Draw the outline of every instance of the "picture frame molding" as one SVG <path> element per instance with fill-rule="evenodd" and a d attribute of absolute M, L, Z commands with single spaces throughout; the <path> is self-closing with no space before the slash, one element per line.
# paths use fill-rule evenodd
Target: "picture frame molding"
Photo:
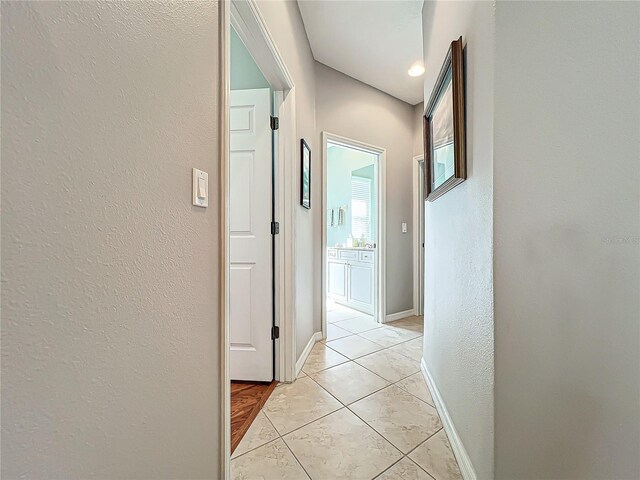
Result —
<path fill-rule="evenodd" d="M 307 210 L 311 210 L 311 183 L 312 179 L 311 164 L 311 157 L 312 153 L 310 148 L 306 141 L 301 138 L 300 143 L 300 205 Z M 304 159 L 305 147 L 309 153 L 309 187 L 308 185 L 309 195 L 308 204 L 305 204 L 304 195 Z"/>
<path fill-rule="evenodd" d="M 452 41 L 436 81 L 434 89 L 431 95 L 423 116 L 423 129 L 425 168 L 425 200 L 433 201 L 464 181 L 467 177 L 466 152 L 466 145 L 465 92 L 464 64 L 462 35 L 456 40 Z M 433 163 L 431 143 L 431 117 L 443 90 L 446 86 L 445 81 L 450 68 L 451 71 L 453 122 L 454 152 L 454 175 L 437 188 L 432 190 Z"/>

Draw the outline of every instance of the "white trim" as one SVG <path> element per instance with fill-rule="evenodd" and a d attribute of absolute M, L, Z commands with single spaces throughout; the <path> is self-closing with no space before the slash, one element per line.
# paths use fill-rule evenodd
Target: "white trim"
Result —
<path fill-rule="evenodd" d="M 424 315 L 424 250 L 421 245 L 424 241 L 424 204 L 425 204 L 423 188 L 423 170 L 419 164 L 425 160 L 423 155 L 413 156 L 413 215 L 414 219 L 413 246 L 413 305 L 416 315 Z"/>
<path fill-rule="evenodd" d="M 280 119 L 280 127 L 277 133 L 275 192 L 276 220 L 280 222 L 280 233 L 276 238 L 276 305 L 276 325 L 280 326 L 281 337 L 276 343 L 276 381 L 291 382 L 295 377 L 296 350 L 295 339 L 295 225 L 294 206 L 296 202 L 296 193 L 294 173 L 298 155 L 296 135 L 295 102 L 295 90 L 292 78 L 278 50 L 255 0 L 231 0 L 230 5 L 230 22 L 275 92 L 275 108 Z"/>
<path fill-rule="evenodd" d="M 220 378 L 222 382 L 220 389 L 220 452 L 220 467 L 219 478 L 228 479 L 230 475 L 230 403 L 229 334 L 229 291 L 228 287 L 229 269 L 229 253 L 228 236 L 229 214 L 228 204 L 229 180 L 228 170 L 229 160 L 229 100 L 230 78 L 229 74 L 230 44 L 230 30 L 229 26 L 230 14 L 226 2 L 219 2 L 219 39 L 219 57 L 220 61 L 219 80 L 219 156 L 220 160 L 219 173 L 219 214 L 220 218 L 219 233 L 219 296 L 220 308 L 218 314 L 219 327 L 220 343 Z"/>
<path fill-rule="evenodd" d="M 278 132 L 278 143 L 276 167 L 276 210 L 280 224 L 280 234 L 276 236 L 276 324 L 280 326 L 280 339 L 276 344 L 276 380 L 284 382 L 292 382 L 295 378 L 296 351 L 295 324 L 296 313 L 295 306 L 295 210 L 297 189 L 294 180 L 294 171 L 298 155 L 296 136 L 295 89 L 276 92 L 276 100 L 282 100 L 278 109 L 280 124 Z"/>
<path fill-rule="evenodd" d="M 322 285 L 321 320 L 323 338 L 326 338 L 327 326 L 326 310 L 327 246 L 327 165 L 326 158 L 328 142 L 362 150 L 379 156 L 375 169 L 378 182 L 377 201 L 377 226 L 376 239 L 378 256 L 376 282 L 377 294 L 375 310 L 377 322 L 385 323 L 386 317 L 386 200 L 386 149 L 325 131 L 322 131 L 322 168 L 323 172 L 322 203 Z"/>
<path fill-rule="evenodd" d="M 285 90 L 293 88 L 294 82 L 267 27 L 266 22 L 259 9 L 255 0 L 231 0 L 231 23 L 267 81 L 274 90 Z"/>
<path fill-rule="evenodd" d="M 312 336 L 307 344 L 300 357 L 296 363 L 295 377 L 297 378 L 301 371 L 312 349 L 315 344 L 323 339 L 323 335 L 322 332 L 315 332 Z"/>
<path fill-rule="evenodd" d="M 411 310 L 408 310 L 386 315 L 385 320 L 383 323 L 386 323 L 395 321 L 409 317 L 416 315 L 415 314 L 415 310 L 413 309 L 409 309 Z"/>
<path fill-rule="evenodd" d="M 456 430 L 452 420 L 448 412 L 443 399 L 426 365 L 424 358 L 421 358 L 421 370 L 428 387 L 446 433 L 453 452 L 457 460 L 462 476 L 464 480 L 476 480 L 477 476 L 472 464 L 471 460 Z"/>

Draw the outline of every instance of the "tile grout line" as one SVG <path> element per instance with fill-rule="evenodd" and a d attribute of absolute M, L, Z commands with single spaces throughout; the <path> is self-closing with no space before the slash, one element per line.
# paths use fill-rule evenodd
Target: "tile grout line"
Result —
<path fill-rule="evenodd" d="M 309 479 L 313 478 L 311 476 L 305 467 L 300 460 L 295 454 L 291 448 L 283 437 L 280 437 L 286 447 L 290 452 L 303 470 Z"/>
<path fill-rule="evenodd" d="M 282 439 L 282 437 L 271 421 L 266 414 L 267 413 L 262 412 L 262 408 L 260 412 L 264 414 L 267 419 L 267 420 L 272 427 L 276 433 L 277 437 L 264 443 L 253 448 L 235 457 L 231 458 L 231 460 L 234 460 L 243 456 L 247 454 L 274 441 L 278 439 Z"/>
<path fill-rule="evenodd" d="M 344 408 L 354 415 L 367 426 L 370 428 L 400 453 L 402 456 L 395 462 L 386 469 L 379 473 L 374 477 L 372 479 L 376 478 L 389 468 L 394 465 L 398 462 L 404 457 L 404 453 L 395 445 L 365 420 L 352 410 L 345 404 L 337 398 L 331 394 L 328 390 L 318 383 L 315 379 L 311 378 L 316 384 L 324 390 L 330 395 L 338 401 L 344 407 L 330 413 L 336 413 Z M 353 402 L 348 405 L 351 405 L 392 385 L 393 384 L 389 384 L 369 394 L 364 397 Z M 309 424 L 315 422 L 315 420 L 309 423 Z M 286 444 L 286 440 L 283 437 L 283 439 Z M 325 417 L 320 417 L 318 420 Z M 352 359 L 351 362 L 355 363 Z M 331 414 L 325 415 L 327 416 Z"/>
<path fill-rule="evenodd" d="M 394 382 L 383 377 L 385 380 L 390 382 L 391 384 L 396 383 L 405 379 L 415 374 L 420 372 L 420 370 L 416 370 L 418 371 L 413 372 L 410 374 L 401 378 L 395 382 Z M 354 362 L 373 373 L 379 376 L 382 376 L 367 368 L 366 366 L 359 363 L 354 360 Z M 375 352 L 373 353 L 377 353 L 379 352 Z M 360 357 L 358 358 L 362 358 L 364 357 Z"/>
<path fill-rule="evenodd" d="M 420 468 L 424 471 L 431 477 L 435 479 L 435 478 L 431 473 L 409 457 L 409 455 L 415 451 L 421 446 L 427 442 L 428 440 L 432 438 L 441 431 L 445 429 L 442 427 L 439 429 L 422 442 L 420 443 L 410 451 L 406 454 L 407 458 L 417 465 Z M 456 465 L 457 463 L 457 458 L 456 460 Z"/>
<path fill-rule="evenodd" d="M 435 432 L 429 436 L 423 441 L 421 442 L 415 447 L 409 451 L 406 455 L 407 456 L 408 456 L 421 446 L 430 439 L 443 430 L 443 427 L 441 427 Z"/>
<path fill-rule="evenodd" d="M 405 455 L 403 451 L 401 450 L 393 443 L 374 427 L 367 422 L 367 421 L 362 418 L 355 412 L 351 409 L 347 407 L 350 412 L 352 413 L 373 430 L 388 443 L 394 448 L 403 456 Z"/>
<path fill-rule="evenodd" d="M 395 462 L 375 477 L 374 480 L 378 479 L 379 477 L 399 463 L 404 459 L 406 459 L 413 464 L 421 471 L 425 473 L 429 478 L 435 480 L 435 478 L 431 475 L 419 465 L 406 455 L 403 455 L 399 460 Z"/>
<path fill-rule="evenodd" d="M 328 393 L 332 397 L 340 403 L 345 408 L 352 413 L 361 420 L 364 424 L 368 426 L 372 429 L 385 440 L 400 452 L 403 456 L 407 455 L 420 445 L 426 441 L 442 429 L 442 427 L 435 432 L 417 445 L 406 454 L 401 450 L 389 439 L 382 433 L 376 429 L 376 428 L 350 408 L 354 404 L 363 400 L 383 390 L 392 386 L 395 386 L 412 397 L 425 404 L 431 406 L 426 402 L 425 402 L 409 392 L 398 386 L 395 384 L 407 378 L 407 376 L 397 382 L 393 383 L 393 382 L 370 393 L 361 398 L 354 401 L 349 404 L 346 404 L 340 400 L 315 380 L 314 378 L 310 377 L 317 385 Z M 318 420 L 338 411 L 342 409 L 337 410 L 317 419 Z M 436 409 L 436 415 L 441 424 L 442 423 L 439 415 Z M 371 371 L 370 372 L 386 381 L 389 381 Z M 311 422 L 303 426 L 305 426 L 316 421 L 315 420 Z M 414 376 L 416 374 L 414 373 L 408 376 Z M 350 362 L 347 362 L 340 365 L 344 365 Z M 352 360 L 351 362 L 358 364 Z M 379 475 L 384 472 L 381 472 Z"/>
<path fill-rule="evenodd" d="M 350 334 L 340 338 L 346 338 L 355 335 L 382 347 L 381 349 L 352 359 L 332 348 L 326 344 L 330 341 L 325 341 L 324 345 L 340 355 L 347 359 L 346 361 L 318 371 L 311 374 L 304 372 L 304 367 L 302 370 L 314 383 L 327 393 L 341 405 L 341 407 L 333 411 L 319 417 L 284 434 L 280 433 L 266 413 L 261 410 L 276 433 L 277 438 L 256 447 L 234 458 L 234 460 L 239 458 L 261 447 L 273 442 L 280 438 L 304 471 L 311 478 L 307 471 L 287 443 L 284 437 L 306 426 L 341 410 L 345 408 L 352 413 L 366 425 L 377 433 L 397 450 L 401 453 L 402 457 L 376 476 L 379 476 L 411 453 L 434 435 L 438 433 L 442 428 L 438 430 L 406 454 L 401 451 L 383 435 L 367 422 L 350 409 L 348 405 L 352 405 L 393 385 L 428 405 L 431 405 L 396 384 L 419 372 L 414 372 L 394 382 L 390 381 L 355 361 L 357 359 L 380 352 L 417 339 L 424 336 L 424 332 L 414 338 L 402 341 L 390 346 L 384 346 L 366 338 L 358 334 L 378 329 L 383 327 L 378 327 L 371 329 L 356 333 L 350 332 Z M 348 404 L 342 402 L 313 378 L 312 375 L 317 374 L 335 367 L 348 364 L 350 361 L 387 382 L 388 384 Z M 413 359 L 399 352 L 397 353 L 413 361 Z M 335 325 L 343 330 L 348 331 L 342 327 Z M 424 471 L 420 466 L 416 464 L 420 469 Z M 350 317 L 350 319 L 360 317 Z"/>
<path fill-rule="evenodd" d="M 355 361 L 355 359 L 350 359 L 349 361 L 332 367 L 328 367 L 328 368 L 316 373 L 319 373 L 341 365 L 345 365 L 352 362 L 364 368 L 373 374 L 386 381 L 390 382 L 389 384 L 374 391 L 348 404 L 346 404 L 336 397 L 313 378 L 309 375 L 310 378 L 319 386 L 351 412 L 355 415 L 368 426 L 371 428 L 390 444 L 399 451 L 403 456 L 407 456 L 417 448 L 442 429 L 442 427 L 424 440 L 406 454 L 373 426 L 351 409 L 350 406 L 367 398 L 391 386 L 395 386 L 418 401 L 427 405 L 430 407 L 435 409 L 436 408 L 410 392 L 399 386 L 396 384 L 420 372 L 419 370 L 394 382 L 391 382 L 387 379 L 372 371 Z M 400 344 L 397 344 L 390 347 L 385 347 L 378 351 L 379 352 L 383 350 L 391 348 Z M 442 422 L 436 409 L 436 415 L 441 424 Z M 406 341 L 412 341 L 419 337 L 414 338 Z M 420 469 L 424 471 L 420 466 L 416 464 Z M 423 335 L 419 336 L 423 338 Z M 402 344 L 407 342 L 401 342 Z M 356 358 L 362 358 L 361 356 Z M 379 475 L 383 473 L 382 471 Z"/>
<path fill-rule="evenodd" d="M 432 405 L 406 389 L 401 386 L 398 386 L 397 383 L 401 382 L 416 374 L 421 373 L 419 370 L 418 372 L 417 372 L 394 383 L 393 384 L 407 393 L 411 395 L 422 402 L 425 403 L 431 407 L 437 412 L 437 410 L 434 405 Z M 427 391 L 428 391 L 430 395 L 431 393 L 427 386 Z M 437 414 L 439 419 L 440 418 L 440 414 Z"/>
<path fill-rule="evenodd" d="M 335 350 L 329 346 L 325 342 L 325 346 L 329 348 L 333 351 L 346 358 L 347 358 L 347 361 L 327 367 L 317 371 L 310 374 L 304 371 L 304 366 L 301 370 L 308 376 L 322 372 L 338 366 L 343 365 L 349 362 L 354 362 L 360 366 L 388 381 L 391 383 L 396 383 L 409 377 L 415 374 L 420 372 L 420 369 L 417 370 L 408 375 L 403 377 L 395 382 L 389 380 L 374 372 L 365 366 L 357 362 L 357 360 L 368 356 L 376 354 L 383 351 L 398 346 L 394 345 L 391 347 L 383 347 L 382 349 L 352 359 Z M 410 357 L 397 353 L 400 355 L 410 360 L 414 361 L 414 359 Z"/>
<path fill-rule="evenodd" d="M 373 373 L 379 376 L 385 380 L 391 383 L 396 383 L 409 377 L 410 376 L 420 372 L 420 368 L 415 372 L 400 379 L 395 382 L 393 382 L 385 378 L 361 364 L 356 361 L 358 359 L 381 352 L 384 350 L 387 350 L 407 342 L 415 340 L 420 337 L 424 337 L 424 334 L 422 334 L 417 337 L 388 347 L 384 347 L 379 350 L 352 359 L 341 353 L 336 350 L 329 345 L 328 346 L 329 341 L 325 341 L 324 345 L 340 355 L 348 359 L 348 361 L 352 361 Z M 342 362 L 341 364 L 337 364 L 326 368 L 313 373 L 318 373 L 327 370 L 336 366 L 344 364 L 349 362 Z M 400 355 L 413 361 L 414 359 L 401 353 L 397 353 Z M 310 375 L 306 372 L 305 372 L 308 376 Z M 302 370 L 304 371 L 304 366 Z M 353 334 L 352 336 L 357 334 Z"/>
<path fill-rule="evenodd" d="M 383 434 L 379 432 L 371 425 L 367 421 L 363 419 L 350 409 L 349 406 L 361 401 L 391 386 L 395 386 L 422 402 L 434 408 L 434 407 L 396 384 L 416 374 L 414 373 L 395 382 L 392 382 L 348 404 L 346 404 L 340 400 L 314 379 L 311 375 L 307 375 L 308 378 L 325 391 L 333 398 L 342 405 L 342 407 L 319 417 L 284 434 L 280 434 L 280 433 L 268 416 L 266 412 L 261 411 L 265 416 L 271 426 L 272 426 L 278 437 L 253 448 L 234 458 L 234 459 L 238 458 L 279 438 L 284 440 L 284 436 L 294 432 L 302 428 L 345 408 L 347 409 L 355 415 L 397 449 L 397 447 L 386 438 Z M 405 456 L 407 456 L 417 448 L 442 429 L 442 427 L 436 431 L 436 432 L 420 443 L 406 454 L 399 450 Z M 351 360 L 322 371 L 352 362 L 360 366 L 357 362 Z M 388 380 L 369 370 L 362 366 L 363 368 L 387 382 Z M 440 421 L 439 415 L 436 409 L 436 413 Z"/>
<path fill-rule="evenodd" d="M 381 472 L 375 476 L 373 480 L 375 480 L 377 479 L 382 475 L 389 470 L 394 466 L 398 464 L 405 457 L 404 454 L 401 458 L 394 462 L 386 468 Z"/>
<path fill-rule="evenodd" d="M 340 400 L 314 379 L 312 378 L 316 383 L 339 402 L 344 406 L 342 407 L 349 409 L 349 405 L 353 405 L 353 404 L 362 400 L 394 384 L 390 382 L 389 384 L 388 384 L 360 398 L 359 398 L 348 404 L 346 404 Z M 367 369 L 371 373 L 375 375 L 384 381 L 389 382 L 388 380 L 373 372 Z M 360 366 L 357 362 L 352 360 L 337 366 L 344 365 L 350 362 Z"/>
<path fill-rule="evenodd" d="M 436 434 L 444 428 L 441 427 L 435 431 L 435 432 L 419 443 L 405 454 L 405 453 L 381 432 L 377 430 L 374 426 L 368 423 L 364 418 L 360 417 L 357 413 L 347 406 L 345 407 L 363 421 L 367 425 L 371 428 L 401 453 L 403 456 L 407 456 L 417 448 Z M 350 406 L 369 396 L 380 391 L 379 389 L 378 391 L 364 397 L 356 402 L 353 402 Z M 441 424 L 442 422 L 436 410 L 436 415 Z M 387 388 L 391 386 L 395 386 L 395 384 L 391 384 L 383 388 Z M 404 392 L 410 395 L 412 395 L 408 392 Z"/>
<path fill-rule="evenodd" d="M 424 334 L 418 335 L 417 337 L 397 343 L 388 347 L 386 347 L 367 338 L 363 337 L 356 333 L 351 334 L 345 337 L 337 338 L 333 340 L 326 340 L 323 342 L 317 342 L 322 344 L 326 347 L 330 349 L 340 355 L 344 357 L 349 361 L 354 361 L 360 358 L 380 352 L 384 350 L 388 350 L 404 343 L 410 342 L 424 336 Z M 354 358 L 347 357 L 344 353 L 340 352 L 328 344 L 336 340 L 341 340 L 345 338 L 351 337 L 355 335 L 361 338 L 377 345 L 381 347 L 380 350 L 376 350 L 375 352 L 367 353 L 358 357 Z M 339 362 L 338 364 L 327 367 L 312 373 L 317 373 L 341 365 Z M 402 353 L 398 352 L 397 353 L 410 360 L 414 359 Z M 304 371 L 304 364 L 302 367 L 302 371 L 308 375 L 310 374 Z M 364 330 L 367 332 L 372 331 L 370 330 Z M 371 330 L 377 330 L 377 328 L 374 328 Z M 362 367 L 366 368 L 363 364 Z M 363 331 L 359 333 L 364 333 Z M 346 363 L 345 361 L 341 363 Z M 420 370 L 418 368 L 418 373 Z"/>
<path fill-rule="evenodd" d="M 416 466 L 419 470 L 423 472 L 430 478 L 434 480 L 435 480 L 435 477 L 433 476 L 409 457 L 408 458 L 408 454 L 403 458 L 405 458 L 410 462 Z"/>

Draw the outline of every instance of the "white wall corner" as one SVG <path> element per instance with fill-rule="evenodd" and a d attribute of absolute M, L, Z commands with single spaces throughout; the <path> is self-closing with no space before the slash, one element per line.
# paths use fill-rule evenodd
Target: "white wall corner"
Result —
<path fill-rule="evenodd" d="M 387 323 L 410 317 L 415 315 L 415 309 L 411 309 L 403 311 L 392 314 L 387 314 L 383 322 L 381 323 Z"/>
<path fill-rule="evenodd" d="M 311 337 L 308 342 L 303 351 L 299 359 L 297 360 L 295 368 L 295 377 L 293 380 L 298 377 L 314 345 L 323 338 L 322 332 L 315 332 Z"/>
<path fill-rule="evenodd" d="M 466 480 L 477 480 L 477 476 L 470 458 L 457 432 L 441 395 L 426 365 L 424 358 L 421 358 L 421 370 L 430 392 L 451 446 L 458 463 L 462 476 Z"/>

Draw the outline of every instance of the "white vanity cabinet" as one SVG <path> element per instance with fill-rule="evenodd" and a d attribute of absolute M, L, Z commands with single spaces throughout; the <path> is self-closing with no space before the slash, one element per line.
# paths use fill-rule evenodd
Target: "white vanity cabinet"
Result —
<path fill-rule="evenodd" d="M 327 254 L 327 293 L 336 302 L 365 313 L 374 314 L 374 262 L 375 256 L 373 250 L 351 248 L 329 248 Z"/>

